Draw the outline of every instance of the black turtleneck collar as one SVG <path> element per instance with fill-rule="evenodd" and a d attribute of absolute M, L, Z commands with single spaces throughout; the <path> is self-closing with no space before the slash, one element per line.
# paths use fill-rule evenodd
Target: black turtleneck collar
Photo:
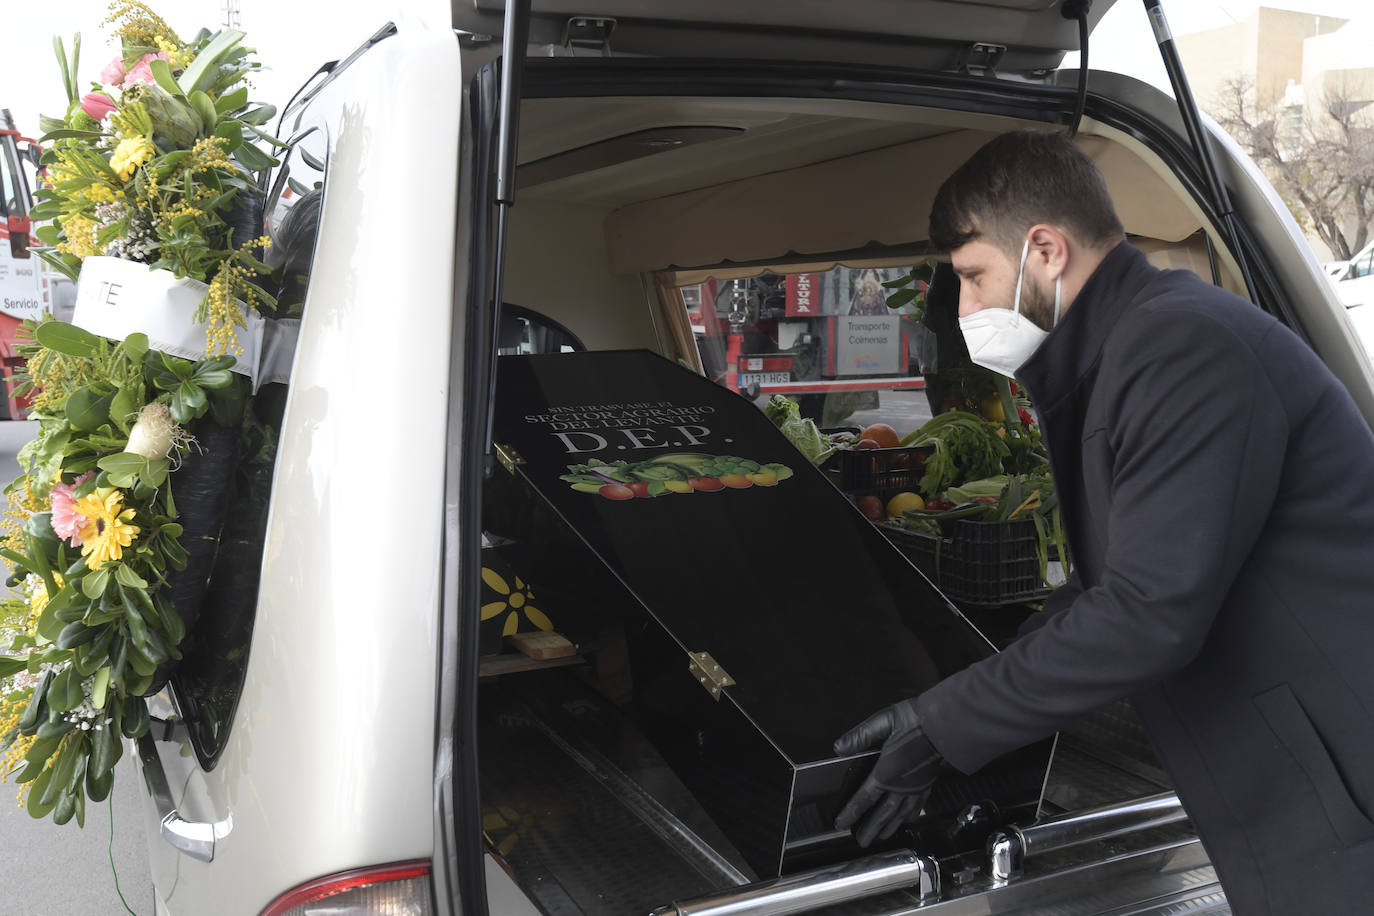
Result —
<path fill-rule="evenodd" d="M 1088 279 L 1060 321 L 1041 345 L 1017 372 L 1017 377 L 1028 389 L 1038 408 L 1048 411 L 1080 381 L 1099 361 L 1106 339 L 1125 308 L 1158 271 L 1137 248 L 1124 241 L 1108 253 Z"/>

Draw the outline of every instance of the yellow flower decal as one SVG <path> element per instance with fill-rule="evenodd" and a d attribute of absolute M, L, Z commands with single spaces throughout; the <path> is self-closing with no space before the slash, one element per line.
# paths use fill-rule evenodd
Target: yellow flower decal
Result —
<path fill-rule="evenodd" d="M 481 576 L 486 585 L 504 599 L 484 604 L 480 609 L 480 619 L 484 621 L 509 612 L 503 624 L 502 636 L 513 635 L 519 631 L 522 613 L 534 627 L 546 631 L 553 631 L 553 623 L 531 603 L 533 595 L 519 577 L 513 577 L 514 589 L 498 572 L 483 566 Z"/>
<path fill-rule="evenodd" d="M 151 142 L 147 138 L 140 136 L 121 140 L 116 147 L 110 164 L 121 180 L 125 182 L 129 181 L 137 167 L 150 159 L 154 154 L 155 150 Z"/>
<path fill-rule="evenodd" d="M 134 509 L 123 509 L 121 490 L 111 487 L 101 487 L 75 502 L 76 509 L 87 519 L 87 524 L 81 532 L 82 549 L 88 568 L 96 571 L 104 562 L 119 560 L 122 556 L 124 548 L 128 547 L 141 530 L 128 521 L 134 517 Z"/>

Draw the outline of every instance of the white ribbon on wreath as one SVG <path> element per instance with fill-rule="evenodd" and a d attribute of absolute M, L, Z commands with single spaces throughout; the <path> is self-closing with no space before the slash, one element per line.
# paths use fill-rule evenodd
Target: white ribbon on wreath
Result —
<path fill-rule="evenodd" d="M 193 323 L 190 318 L 208 290 L 206 284 L 189 278 L 176 278 L 169 270 L 151 270 L 142 263 L 94 255 L 83 260 L 72 323 L 96 335 L 119 341 L 136 331 L 146 334 L 151 349 L 193 361 L 205 359 L 206 323 Z M 245 312 L 246 326 L 232 329 L 241 353 L 231 371 L 250 377 L 254 392 L 264 383 L 288 381 L 299 328 L 299 319 L 268 320 L 239 303 Z"/>

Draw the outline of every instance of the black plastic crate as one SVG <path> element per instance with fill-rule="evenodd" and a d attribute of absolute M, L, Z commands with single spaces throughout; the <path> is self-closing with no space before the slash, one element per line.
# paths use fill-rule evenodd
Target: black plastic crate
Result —
<path fill-rule="evenodd" d="M 830 459 L 829 466 L 833 482 L 842 490 L 849 491 L 886 489 L 915 491 L 923 474 L 926 460 L 933 451 L 933 446 L 872 449 L 843 448 Z"/>
<path fill-rule="evenodd" d="M 1041 578 L 1038 555 L 1038 534 L 1033 520 L 983 521 L 960 519 L 950 524 L 948 537 L 937 537 L 886 524 L 878 524 L 879 529 L 953 600 L 979 606 L 999 606 L 1044 598 L 1051 590 Z"/>

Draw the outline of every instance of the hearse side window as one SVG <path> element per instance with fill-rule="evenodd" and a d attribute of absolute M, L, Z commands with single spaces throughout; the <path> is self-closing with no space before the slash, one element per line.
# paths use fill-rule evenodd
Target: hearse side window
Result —
<path fill-rule="evenodd" d="M 214 568 L 200 616 L 183 643 L 184 658 L 173 679 L 173 688 L 201 766 L 212 769 L 223 749 L 243 683 L 256 608 L 274 464 L 288 390 L 287 382 L 272 381 L 261 384 L 241 433 L 240 455 Z M 326 134 L 313 128 L 293 139 L 289 153 L 283 153 L 266 198 L 264 218 L 272 243 L 262 258 L 272 269 L 265 287 L 278 299 L 275 306 L 262 312 L 281 328 L 289 328 L 301 319 L 314 259 L 318 220 L 324 194 Z"/>

